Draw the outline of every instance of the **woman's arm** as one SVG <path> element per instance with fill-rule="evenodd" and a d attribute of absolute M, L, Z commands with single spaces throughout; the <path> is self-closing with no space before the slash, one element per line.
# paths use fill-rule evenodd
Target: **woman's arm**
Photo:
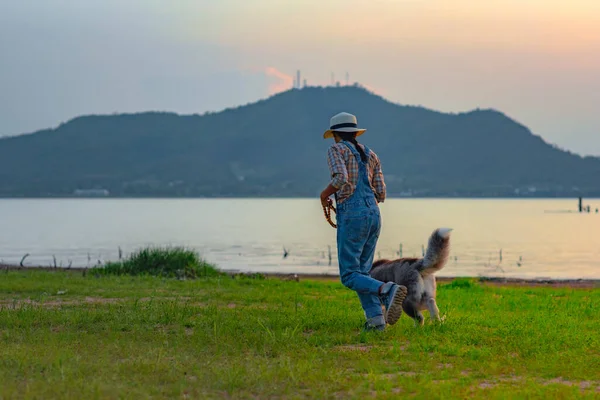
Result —
<path fill-rule="evenodd" d="M 386 195 L 386 187 L 380 161 L 376 154 L 375 155 L 376 165 L 374 171 L 373 182 L 372 182 L 377 200 L 380 203 L 384 202 Z"/>
<path fill-rule="evenodd" d="M 330 173 L 332 179 L 330 183 L 334 188 L 340 189 L 347 184 L 349 180 L 346 165 L 342 154 L 339 148 L 335 146 L 331 146 L 328 151 L 327 156 L 327 160 Z"/>
<path fill-rule="evenodd" d="M 344 160 L 339 148 L 335 146 L 331 146 L 328 151 L 327 156 L 328 167 L 329 167 L 331 178 L 330 184 L 321 192 L 321 202 L 325 207 L 328 203 L 328 198 L 342 188 L 346 184 L 348 183 L 348 174 Z"/>

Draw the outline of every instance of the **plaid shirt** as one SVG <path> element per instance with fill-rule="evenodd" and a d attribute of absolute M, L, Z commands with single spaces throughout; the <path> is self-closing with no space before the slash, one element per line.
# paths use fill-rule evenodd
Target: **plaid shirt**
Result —
<path fill-rule="evenodd" d="M 337 202 L 341 203 L 347 199 L 354 191 L 357 185 L 359 169 L 356 159 L 348 147 L 341 142 L 333 145 L 329 148 L 327 155 L 328 164 L 332 179 L 331 184 L 336 188 L 341 189 L 336 193 Z M 371 149 L 369 156 L 369 160 L 367 168 L 369 176 L 369 180 L 372 189 L 378 202 L 384 202 L 386 194 L 386 188 L 379 158 Z M 364 145 L 359 144 L 364 149 Z"/>

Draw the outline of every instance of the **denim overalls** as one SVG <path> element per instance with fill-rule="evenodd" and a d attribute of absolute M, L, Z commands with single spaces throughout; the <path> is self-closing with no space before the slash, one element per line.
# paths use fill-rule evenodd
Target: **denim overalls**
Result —
<path fill-rule="evenodd" d="M 359 174 L 356 187 L 352 195 L 343 202 L 337 205 L 337 236 L 338 258 L 341 282 L 347 287 L 357 292 L 367 318 L 371 318 L 382 315 L 381 302 L 379 296 L 379 289 L 383 283 L 370 277 L 369 272 L 372 266 L 375 250 L 381 227 L 381 222 L 378 204 L 369 181 L 367 166 L 361 159 L 360 154 L 352 144 L 342 141 L 350 150 L 356 159 L 359 167 Z M 365 146 L 367 161 L 371 151 Z"/>

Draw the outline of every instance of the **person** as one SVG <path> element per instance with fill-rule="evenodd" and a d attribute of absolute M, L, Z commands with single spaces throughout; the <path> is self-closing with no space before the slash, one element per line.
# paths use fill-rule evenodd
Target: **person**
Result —
<path fill-rule="evenodd" d="M 406 287 L 390 282 L 382 282 L 370 277 L 369 273 L 372 267 L 375 250 L 381 227 L 381 218 L 378 204 L 385 200 L 386 188 L 379 158 L 371 149 L 357 142 L 356 138 L 364 133 L 367 129 L 359 129 L 356 116 L 343 112 L 331 117 L 330 128 L 322 135 L 325 139 L 334 138 L 335 142 L 328 150 L 327 159 L 332 181 L 321 193 L 321 203 L 325 207 L 332 203 L 331 196 L 335 196 L 337 215 L 337 244 L 340 278 L 343 285 L 357 293 L 366 317 L 364 330 L 384 330 L 387 324 L 394 325 L 402 314 L 402 303 L 407 293 Z M 385 312 L 381 309 L 383 304 Z"/>

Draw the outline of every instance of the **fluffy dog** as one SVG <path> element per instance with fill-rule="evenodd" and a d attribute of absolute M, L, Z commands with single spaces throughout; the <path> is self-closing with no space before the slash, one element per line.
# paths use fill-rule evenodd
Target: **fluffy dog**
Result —
<path fill-rule="evenodd" d="M 430 237 L 426 253 L 423 258 L 402 258 L 395 260 L 378 260 L 373 264 L 370 274 L 373 278 L 383 282 L 391 281 L 404 286 L 408 289 L 408 294 L 403 303 L 403 311 L 421 325 L 425 322 L 421 311 L 427 309 L 430 313 L 432 320 L 440 320 L 439 312 L 436 302 L 436 284 L 435 273 L 443 268 L 446 263 L 449 252 L 449 240 L 452 229 L 441 228 L 434 231 Z"/>

